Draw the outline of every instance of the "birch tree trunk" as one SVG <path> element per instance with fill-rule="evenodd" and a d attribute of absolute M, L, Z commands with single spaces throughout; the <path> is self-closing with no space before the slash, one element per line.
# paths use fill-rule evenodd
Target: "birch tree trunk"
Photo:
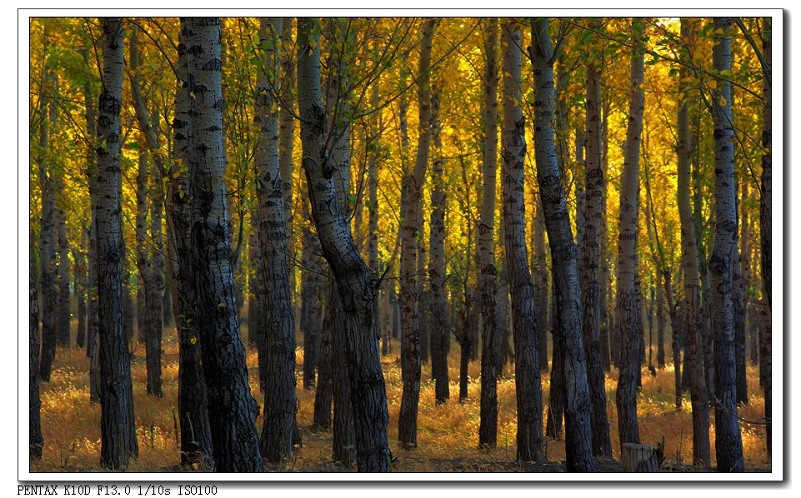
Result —
<path fill-rule="evenodd" d="M 517 406 L 517 460 L 523 462 L 543 460 L 542 399 L 539 361 L 540 347 L 538 343 L 538 320 L 535 309 L 534 285 L 528 264 L 525 230 L 524 166 L 526 153 L 525 122 L 520 104 L 522 100 L 522 68 L 521 25 L 512 21 L 506 21 L 501 28 L 501 44 L 503 55 L 503 119 L 502 142 L 503 211 L 506 263 L 508 270 L 511 299 L 515 358 L 515 383 Z"/>
<path fill-rule="evenodd" d="M 440 116 L 440 92 L 437 88 L 432 97 L 432 140 L 433 148 L 430 232 L 429 242 L 430 246 L 430 255 L 428 272 L 430 285 L 431 323 L 431 346 L 432 374 L 435 384 L 435 399 L 437 404 L 445 403 L 449 399 L 448 358 L 450 339 L 446 318 L 445 277 L 446 273 L 445 250 L 445 222 L 446 196 L 443 177 L 444 169 Z M 371 224 L 371 251 L 372 249 L 372 236 L 375 232 Z M 371 217 L 373 212 L 371 198 Z"/>
<path fill-rule="evenodd" d="M 184 41 L 187 48 L 189 92 L 192 123 L 192 133 L 189 139 L 189 193 L 192 216 L 192 267 L 194 274 L 196 319 L 209 404 L 209 414 L 216 470 L 222 472 L 257 472 L 263 470 L 255 421 L 259 409 L 250 391 L 244 348 L 240 340 L 230 240 L 230 226 L 226 204 L 226 186 L 222 179 L 225 166 L 222 120 L 223 103 L 221 80 L 221 34 L 219 18 L 187 18 L 182 20 L 187 37 Z"/>
<path fill-rule="evenodd" d="M 172 125 L 173 131 L 174 162 L 169 171 L 170 182 L 167 198 L 169 245 L 171 279 L 173 288 L 172 303 L 179 340 L 179 398 L 178 403 L 181 434 L 181 463 L 212 473 L 216 469 L 208 408 L 208 394 L 201 356 L 201 349 L 195 305 L 196 300 L 192 264 L 192 218 L 190 198 L 189 156 L 194 128 L 189 98 L 191 88 L 188 70 L 189 58 L 189 46 L 195 35 L 184 22 L 181 28 L 176 69 L 177 85 L 175 100 L 175 113 Z"/>
<path fill-rule="evenodd" d="M 644 105 L 643 79 L 644 71 L 644 58 L 640 40 L 643 28 L 642 20 L 634 20 L 631 25 L 634 44 L 631 60 L 631 84 L 627 134 L 620 194 L 620 220 L 617 273 L 617 301 L 621 342 L 618 385 L 616 395 L 620 443 L 640 443 L 637 415 L 637 393 L 640 368 L 640 342 L 642 338 L 641 330 L 638 326 L 640 313 L 637 268 L 639 193 L 639 157 Z"/>
<path fill-rule="evenodd" d="M 298 19 L 298 75 L 301 122 L 301 137 L 303 145 L 303 164 L 309 187 L 313 216 L 324 255 L 331 266 L 338 284 L 344 310 L 344 331 L 347 354 L 347 368 L 350 375 L 351 399 L 353 405 L 356 436 L 357 463 L 359 472 L 391 471 L 391 460 L 387 437 L 388 414 L 384 379 L 381 371 L 375 310 L 375 275 L 366 266 L 357 251 L 348 226 L 343 217 L 333 180 L 335 166 L 330 163 L 325 145 L 327 141 L 325 126 L 325 115 L 321 102 L 318 20 L 311 18 Z"/>
<path fill-rule="evenodd" d="M 498 73 L 497 66 L 498 18 L 490 18 L 487 22 L 485 46 L 486 60 L 484 87 L 484 107 L 483 124 L 484 128 L 483 181 L 483 189 L 477 243 L 478 297 L 482 320 L 481 389 L 480 408 L 479 447 L 494 448 L 497 442 L 497 359 L 499 342 L 496 332 L 496 301 L 498 272 L 495 264 L 494 227 L 497 163 L 498 106 L 497 101 Z"/>
<path fill-rule="evenodd" d="M 678 163 L 677 198 L 681 229 L 682 263 L 684 274 L 684 290 L 686 302 L 687 328 L 687 336 L 685 340 L 685 364 L 689 366 L 691 383 L 691 400 L 693 427 L 693 464 L 707 468 L 710 463 L 709 414 L 706 379 L 703 361 L 700 315 L 700 297 L 697 242 L 690 201 L 690 160 L 692 147 L 689 124 L 689 114 L 690 102 L 686 96 L 680 103 L 677 121 L 677 159 Z M 688 23 L 684 18 L 681 22 L 681 39 L 689 39 L 694 36 Z M 689 69 L 682 67 L 679 71 L 679 85 L 680 91 L 686 88 L 684 81 L 689 75 Z M 677 344 L 676 331 L 674 326 L 674 368 L 678 371 L 680 366 L 675 363 Z M 683 47 L 681 58 L 689 57 L 689 47 Z"/>
<path fill-rule="evenodd" d="M 294 325 L 290 294 L 288 242 L 284 209 L 283 183 L 280 170 L 279 153 L 278 104 L 275 100 L 280 73 L 280 46 L 278 42 L 282 29 L 282 18 L 260 18 L 259 41 L 266 57 L 259 73 L 255 109 L 258 134 L 254 157 L 258 206 L 256 212 L 259 247 L 258 268 L 259 287 L 264 293 L 265 348 L 266 352 L 264 418 L 260 444 L 262 456 L 269 462 L 278 463 L 293 458 L 293 429 L 296 405 L 295 378 Z"/>
<path fill-rule="evenodd" d="M 606 405 L 605 376 L 601 355 L 601 343 L 600 339 L 601 317 L 599 294 L 599 266 L 601 242 L 600 233 L 603 186 L 605 181 L 601 158 L 601 118 L 600 114 L 601 96 L 601 75 L 599 69 L 593 61 L 597 55 L 591 50 L 588 56 L 586 86 L 586 155 L 584 227 L 582 244 L 584 248 L 581 269 L 583 325 L 583 336 L 586 354 L 588 383 L 592 405 L 592 419 L 593 455 L 612 457 L 611 443 Z M 593 19 L 591 26 L 596 27 L 601 23 Z"/>
<path fill-rule="evenodd" d="M 563 346 L 565 389 L 566 462 L 568 472 L 592 472 L 597 469 L 592 453 L 592 436 L 590 426 L 591 406 L 587 381 L 587 369 L 582 334 L 580 294 L 576 264 L 576 248 L 570 227 L 570 221 L 557 163 L 553 124 L 554 112 L 553 56 L 549 33 L 549 18 L 532 19 L 533 40 L 531 52 L 535 79 L 535 135 L 537 172 L 549 241 L 551 250 L 558 318 L 553 340 Z"/>
<path fill-rule="evenodd" d="M 122 234 L 121 177 L 120 159 L 121 133 L 120 115 L 124 59 L 123 26 L 120 18 L 103 18 L 103 67 L 102 76 L 103 90 L 100 96 L 97 133 L 97 190 L 92 199 L 96 211 L 97 229 L 99 344 L 95 354 L 99 355 L 101 416 L 101 466 L 118 471 L 127 468 L 130 459 L 138 456 L 133 400 L 131 369 L 126 336 L 123 327 L 123 286 L 124 242 Z"/>
<path fill-rule="evenodd" d="M 737 414 L 732 282 L 733 261 L 738 252 L 737 241 L 736 198 L 734 164 L 734 132 L 731 107 L 731 81 L 721 77 L 711 95 L 715 143 L 715 226 L 714 241 L 709 265 L 712 295 L 715 366 L 715 444 L 718 472 L 744 472 L 742 441 Z M 715 31 L 723 30 L 723 34 L 716 34 L 716 42 L 713 49 L 713 68 L 717 71 L 731 71 L 731 59 L 730 38 L 726 31 L 731 30 L 732 18 L 715 18 L 714 23 Z"/>
<path fill-rule="evenodd" d="M 430 104 L 429 72 L 433 37 L 436 19 L 430 19 L 423 22 L 418 82 L 419 118 L 419 132 L 417 152 L 413 170 L 405 175 L 403 183 L 404 195 L 401 255 L 401 284 L 400 303 L 403 340 L 402 374 L 403 390 L 398 421 L 398 436 L 401 446 L 405 448 L 413 448 L 417 446 L 417 422 L 421 369 L 420 330 L 418 297 L 419 291 L 417 268 L 419 245 L 418 233 L 421 223 L 422 186 L 424 182 L 429 154 L 430 130 Z"/>

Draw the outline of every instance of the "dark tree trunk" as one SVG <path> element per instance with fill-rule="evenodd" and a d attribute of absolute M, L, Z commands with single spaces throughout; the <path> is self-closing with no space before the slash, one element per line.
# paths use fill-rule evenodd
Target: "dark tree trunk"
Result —
<path fill-rule="evenodd" d="M 360 472 L 391 471 L 391 460 L 387 436 L 388 412 L 384 379 L 381 371 L 375 310 L 375 274 L 366 266 L 356 250 L 349 228 L 343 217 L 333 180 L 334 165 L 330 164 L 329 153 L 326 148 L 325 116 L 321 101 L 320 78 L 319 39 L 316 33 L 319 20 L 304 17 L 298 21 L 298 45 L 300 52 L 298 59 L 298 74 L 303 162 L 310 193 L 313 217 L 324 255 L 332 269 L 338 285 L 344 311 L 344 333 L 356 438 L 357 467 Z"/>
<path fill-rule="evenodd" d="M 77 308 L 76 312 L 77 318 L 76 345 L 79 349 L 83 349 L 86 344 L 87 318 L 87 289 L 88 285 L 87 280 L 86 253 L 86 246 L 84 234 L 85 230 L 81 229 L 81 247 L 73 250 L 72 252 L 75 263 L 75 292 L 77 300 Z"/>
<path fill-rule="evenodd" d="M 209 414 L 216 470 L 222 472 L 257 472 L 263 470 L 255 422 L 258 412 L 258 405 L 251 395 L 244 349 L 240 339 L 230 240 L 230 227 L 226 206 L 226 184 L 221 180 L 225 166 L 222 127 L 221 44 L 220 22 L 219 18 L 184 18 L 182 22 L 182 45 L 186 46 L 192 130 L 189 140 L 188 159 L 190 179 L 189 192 L 192 214 L 191 238 L 193 244 L 191 257 L 195 291 L 195 313 L 209 404 Z"/>
<path fill-rule="evenodd" d="M 69 251 L 69 242 L 67 238 L 66 221 L 66 214 L 63 207 L 59 206 L 56 210 L 57 248 L 58 260 L 56 281 L 57 295 L 56 332 L 59 346 L 66 348 L 70 347 L 70 327 L 71 323 L 70 300 L 70 284 L 69 261 L 68 255 Z M 65 200 L 63 172 L 57 175 L 56 191 L 61 205 Z"/>
<path fill-rule="evenodd" d="M 319 365 L 315 396 L 313 426 L 317 428 L 328 430 L 332 427 L 332 412 L 334 373 L 334 353 L 333 344 L 336 322 L 332 305 L 335 291 L 334 287 L 335 283 L 331 282 L 327 291 L 325 300 L 326 302 L 320 335 L 318 360 Z"/>
<path fill-rule="evenodd" d="M 546 436 L 556 439 L 561 439 L 563 434 L 564 400 L 564 373 L 563 350 L 563 341 L 558 340 L 557 336 L 552 334 L 552 357 L 549 384 L 550 386 L 546 425 Z"/>
<path fill-rule="evenodd" d="M 41 459 L 44 441 L 41 428 L 41 413 L 39 366 L 40 343 L 39 314 L 38 296 L 35 281 L 36 275 L 33 253 L 29 258 L 29 366 L 28 370 L 29 390 L 29 458 Z M 30 248 L 34 246 L 31 240 Z"/>
<path fill-rule="evenodd" d="M 601 351 L 600 331 L 601 327 L 601 313 L 599 295 L 599 262 L 602 257 L 600 231 L 603 188 L 605 181 L 601 159 L 601 118 L 600 114 L 601 76 L 594 63 L 587 66 L 586 93 L 586 146 L 585 200 L 583 241 L 583 255 L 581 269 L 583 325 L 583 337 L 585 346 L 587 366 L 587 376 L 592 406 L 592 414 L 591 419 L 593 444 L 592 449 L 595 456 L 612 456 L 609 422 L 607 418 L 605 380 Z M 599 22 L 593 21 L 592 26 L 597 26 Z"/>
<path fill-rule="evenodd" d="M 124 58 L 123 37 L 123 26 L 120 18 L 103 18 L 103 91 L 100 96 L 97 132 L 97 190 L 92 200 L 96 210 L 97 234 L 99 344 L 95 354 L 99 356 L 101 416 L 101 466 L 115 470 L 125 469 L 131 459 L 138 456 L 134 413 L 130 357 L 127 346 L 128 340 L 123 327 L 123 269 L 125 252 L 122 228 L 120 149 L 121 134 L 120 115 Z"/>
<path fill-rule="evenodd" d="M 763 96 L 765 103 L 763 110 L 762 146 L 764 150 L 762 161 L 760 217 L 760 233 L 762 284 L 763 295 L 767 297 L 767 307 L 763 309 L 763 332 L 760 341 L 760 374 L 765 400 L 765 417 L 767 424 L 767 449 L 769 458 L 772 454 L 772 331 L 771 327 L 772 293 L 772 82 L 772 18 L 765 18 L 762 39 L 763 57 L 767 64 L 763 71 Z"/>
<path fill-rule="evenodd" d="M 353 406 L 351 400 L 351 392 L 349 364 L 347 360 L 343 318 L 345 313 L 334 282 L 330 296 L 332 335 L 333 342 L 331 350 L 333 356 L 330 359 L 333 384 L 333 402 L 334 406 L 333 423 L 333 459 L 350 468 L 356 463 L 356 448 Z"/>
<path fill-rule="evenodd" d="M 255 122 L 259 130 L 254 159 L 258 206 L 256 213 L 259 247 L 257 269 L 264 295 L 265 349 L 264 367 L 259 370 L 264 372 L 265 397 L 264 418 L 260 444 L 263 458 L 273 464 L 293 458 L 293 431 L 296 408 L 294 326 L 290 293 L 288 239 L 285 223 L 283 188 L 279 160 L 278 120 L 277 103 L 274 99 L 280 74 L 280 47 L 278 42 L 282 27 L 281 18 L 261 18 L 259 34 L 261 49 L 265 51 L 264 69 L 259 72 Z"/>

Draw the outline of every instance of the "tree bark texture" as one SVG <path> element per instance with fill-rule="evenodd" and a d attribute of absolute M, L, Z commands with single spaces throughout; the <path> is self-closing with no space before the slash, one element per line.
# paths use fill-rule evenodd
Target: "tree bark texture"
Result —
<path fill-rule="evenodd" d="M 181 431 L 181 464 L 212 472 L 216 469 L 208 408 L 208 394 L 201 356 L 198 323 L 195 308 L 196 301 L 192 263 L 192 218 L 190 196 L 189 157 L 192 137 L 194 130 L 189 98 L 191 86 L 188 74 L 189 48 L 193 34 L 184 23 L 181 28 L 176 69 L 178 83 L 175 99 L 175 113 L 172 125 L 173 131 L 175 160 L 169 172 L 170 183 L 167 198 L 168 227 L 171 282 L 173 287 L 172 302 L 179 339 L 179 420 Z"/>
<path fill-rule="evenodd" d="M 195 296 L 195 313 L 209 404 L 209 414 L 216 470 L 222 472 L 257 472 L 262 470 L 262 460 L 255 423 L 259 408 L 250 391 L 244 348 L 240 339 L 228 216 L 226 198 L 227 194 L 223 176 L 225 165 L 222 120 L 223 103 L 221 79 L 221 34 L 219 18 L 184 18 L 182 22 L 186 45 L 192 132 L 189 139 L 188 160 L 190 181 L 189 192 L 192 215 L 191 233 Z"/>
<path fill-rule="evenodd" d="M 685 366 L 685 376 L 688 365 L 691 382 L 690 390 L 693 425 L 693 464 L 707 468 L 710 463 L 709 416 L 706 378 L 702 354 L 702 342 L 700 315 L 700 296 L 697 240 L 690 199 L 690 167 L 692 146 L 689 123 L 690 100 L 686 97 L 679 105 L 677 120 L 677 200 L 681 229 L 682 264 L 684 277 L 683 283 L 686 305 L 678 312 L 686 311 Z M 681 339 L 676 336 L 679 332 L 674 325 L 674 367 L 679 373 L 678 355 L 677 350 Z M 687 21 L 681 20 L 681 35 L 683 39 L 690 39 L 693 35 L 691 27 Z M 689 70 L 683 67 L 679 71 L 679 88 L 684 89 L 686 84 L 682 82 L 688 76 Z M 689 46 L 682 48 L 681 58 L 689 57 Z"/>
<path fill-rule="evenodd" d="M 737 414 L 733 303 L 732 296 L 732 276 L 734 259 L 738 253 L 737 240 L 736 197 L 734 163 L 734 132 L 731 107 L 731 82 L 720 78 L 716 89 L 711 93 L 715 144 L 715 224 L 714 241 L 709 264 L 712 295 L 715 372 L 715 445 L 718 470 L 724 472 L 742 472 L 744 468 L 742 442 Z M 714 23 L 715 30 L 723 29 L 724 35 L 717 34 L 713 50 L 713 68 L 718 71 L 731 71 L 731 57 L 730 38 L 725 32 L 731 28 L 732 18 L 715 18 Z"/>
<path fill-rule="evenodd" d="M 618 384 L 616 398 L 620 443 L 640 443 L 637 413 L 637 393 L 640 368 L 640 347 L 642 336 L 639 317 L 641 313 L 638 296 L 637 253 L 639 198 L 639 157 L 644 105 L 644 92 L 642 88 L 644 75 L 644 58 L 639 39 L 642 35 L 643 23 L 635 19 L 632 23 L 632 32 L 635 39 L 631 60 L 631 84 L 627 131 L 620 199 L 620 222 L 618 252 L 617 304 L 621 341 Z"/>
<path fill-rule="evenodd" d="M 260 442 L 262 455 L 267 462 L 276 463 L 291 459 L 293 452 L 293 430 L 296 406 L 295 377 L 294 324 L 290 292 L 288 242 L 284 209 L 283 185 L 279 159 L 279 120 L 278 103 L 274 96 L 277 92 L 280 75 L 280 49 L 279 38 L 282 31 L 282 18 L 260 18 L 259 41 L 265 57 L 263 68 L 259 73 L 255 111 L 255 121 L 258 131 L 254 160 L 258 206 L 256 212 L 259 247 L 257 263 L 258 277 L 261 281 L 259 288 L 263 293 L 266 364 L 264 369 L 265 393 L 264 419 Z"/>
<path fill-rule="evenodd" d="M 478 297 L 482 320 L 481 355 L 481 387 L 480 408 L 479 447 L 495 448 L 497 442 L 497 359 L 499 342 L 496 329 L 496 300 L 498 271 L 495 265 L 494 224 L 497 165 L 498 106 L 497 99 L 498 82 L 499 78 L 497 64 L 498 18 L 490 18 L 488 22 L 485 45 L 486 61 L 484 87 L 484 149 L 482 173 L 483 179 L 483 189 L 478 234 L 477 254 L 478 284 Z"/>
<path fill-rule="evenodd" d="M 525 122 L 520 104 L 522 100 L 522 68 L 521 25 L 512 21 L 506 21 L 502 27 L 501 45 L 503 54 L 503 119 L 502 142 L 503 211 L 506 263 L 508 270 L 511 299 L 515 357 L 515 383 L 517 406 L 517 460 L 524 462 L 543 460 L 542 448 L 543 444 L 542 397 L 539 360 L 540 348 L 538 341 L 538 319 L 536 315 L 534 285 L 528 264 L 528 254 L 526 246 L 525 221 L 524 169 L 526 152 Z"/>
<path fill-rule="evenodd" d="M 29 454 L 31 458 L 41 459 L 44 441 L 41 428 L 41 411 L 39 365 L 39 357 L 41 344 L 39 323 L 40 317 L 38 295 L 35 281 L 36 275 L 33 254 L 30 255 L 29 262 L 29 356 L 28 378 L 29 382 L 29 427 L 28 431 L 29 441 Z"/>
<path fill-rule="evenodd" d="M 582 333 L 580 292 L 576 264 L 576 249 L 570 226 L 570 221 L 556 157 L 553 125 L 554 109 L 553 56 L 549 34 L 549 19 L 532 19 L 533 40 L 531 52 L 535 79 L 535 138 L 538 179 L 551 251 L 558 318 L 554 333 L 555 342 L 563 342 L 563 350 L 565 385 L 565 429 L 567 470 L 571 472 L 591 472 L 597 469 L 592 453 L 591 406 L 587 381 L 587 370 Z"/>
<path fill-rule="evenodd" d="M 417 446 L 417 423 L 421 370 L 419 285 L 417 271 L 419 244 L 418 232 L 422 223 L 422 187 L 425 177 L 429 154 L 431 101 L 430 103 L 429 72 L 433 37 L 436 18 L 423 21 L 420 51 L 418 86 L 419 112 L 419 130 L 418 145 L 414 167 L 411 171 L 405 174 L 403 183 L 404 195 L 401 255 L 401 284 L 400 301 L 403 342 L 402 373 L 403 390 L 398 422 L 399 426 L 398 436 L 401 446 L 405 448 L 413 448 Z"/>
<path fill-rule="evenodd" d="M 595 64 L 590 62 L 587 67 L 586 92 L 586 158 L 584 227 L 582 244 L 584 248 L 581 269 L 583 325 L 583 333 L 587 362 L 587 374 L 592 406 L 592 416 L 593 454 L 597 456 L 612 456 L 606 405 L 605 376 L 601 355 L 601 342 L 600 338 L 601 314 L 599 295 L 599 262 L 602 257 L 600 231 L 601 226 L 603 185 L 605 181 L 601 159 L 601 118 L 600 114 L 601 82 L 601 74 Z"/>
<path fill-rule="evenodd" d="M 767 64 L 763 78 L 763 97 L 764 101 L 762 142 L 763 152 L 762 161 L 760 219 L 761 265 L 763 294 L 767 297 L 768 326 L 762 326 L 763 333 L 760 342 L 760 375 L 763 380 L 762 385 L 765 398 L 765 416 L 767 423 L 767 442 L 768 454 L 771 455 L 772 447 L 772 380 L 771 376 L 772 354 L 772 335 L 770 315 L 772 303 L 771 299 L 772 295 L 772 88 L 771 84 L 772 72 L 772 18 L 765 18 L 762 39 L 763 57 Z"/>
<path fill-rule="evenodd" d="M 435 383 L 435 401 L 439 404 L 444 403 L 449 399 L 448 358 L 450 339 L 446 317 L 445 279 L 446 275 L 445 246 L 445 223 L 446 195 L 443 177 L 444 169 L 440 115 L 440 93 L 437 88 L 432 96 L 432 141 L 433 147 L 431 207 L 429 244 L 430 254 L 428 272 L 430 287 L 431 325 L 431 346 L 432 376 Z M 371 225 L 371 249 L 373 244 L 372 237 L 375 232 Z"/>
<path fill-rule="evenodd" d="M 390 471 L 392 466 L 387 438 L 388 413 L 384 380 L 381 372 L 375 309 L 375 277 L 358 254 L 348 226 L 343 217 L 333 180 L 335 165 L 330 163 L 326 149 L 325 115 L 321 101 L 320 78 L 319 39 L 315 33 L 318 20 L 310 18 L 298 19 L 298 75 L 304 169 L 309 187 L 313 216 L 324 255 L 331 267 L 338 284 L 343 306 L 347 364 L 350 374 L 351 400 L 353 405 L 356 436 L 357 466 L 360 472 Z"/>
<path fill-rule="evenodd" d="M 131 458 L 138 457 L 138 445 L 136 437 L 130 359 L 123 323 L 123 286 L 124 242 L 122 234 L 122 215 L 121 196 L 122 177 L 120 164 L 121 131 L 120 116 L 124 59 L 123 28 L 121 18 L 104 18 L 102 22 L 103 32 L 103 90 L 99 98 L 97 136 L 97 191 L 92 201 L 95 206 L 97 226 L 98 304 L 99 328 L 99 345 L 95 354 L 99 355 L 101 416 L 101 466 L 115 470 L 126 469 Z"/>

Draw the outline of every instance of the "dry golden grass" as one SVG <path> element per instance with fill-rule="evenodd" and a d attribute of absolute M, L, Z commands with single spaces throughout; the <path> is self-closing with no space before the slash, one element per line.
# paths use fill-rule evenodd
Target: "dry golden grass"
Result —
<path fill-rule="evenodd" d="M 398 457 L 394 467 L 395 471 L 420 472 L 463 470 L 503 472 L 514 471 L 516 422 L 515 388 L 512 365 L 507 365 L 498 384 L 499 415 L 497 449 L 478 449 L 479 402 L 480 390 L 478 361 L 470 364 L 469 398 L 463 403 L 458 403 L 458 348 L 454 347 L 449 361 L 451 402 L 436 406 L 430 365 L 423 365 L 418 422 L 418 449 L 400 450 L 397 443 L 397 424 L 402 388 L 397 354 L 381 358 L 386 382 L 390 421 L 388 437 L 394 456 Z M 43 435 L 45 440 L 42 460 L 31 460 L 31 471 L 98 471 L 100 455 L 100 407 L 89 403 L 88 384 L 88 361 L 83 350 L 58 349 L 51 382 L 41 385 Z M 134 399 L 140 457 L 130 466 L 129 471 L 157 472 L 174 468 L 179 462 L 178 432 L 174 418 L 177 408 L 178 348 L 173 331 L 165 330 L 163 365 L 163 398 L 155 398 L 146 394 L 146 378 L 143 346 L 134 350 L 133 371 Z M 666 442 L 664 468 L 685 467 L 692 461 L 692 425 L 688 394 L 681 411 L 676 412 L 672 365 L 652 376 L 643 371 L 643 391 L 637 400 L 641 442 L 655 445 L 664 438 Z M 315 391 L 302 389 L 299 381 L 298 395 L 300 406 L 298 421 L 303 433 L 303 447 L 299 448 L 292 459 L 273 470 L 290 471 L 347 471 L 331 460 L 331 432 L 311 430 Z M 766 450 L 764 425 L 742 422 L 741 426 L 746 469 L 770 469 Z M 760 422 L 764 407 L 755 369 L 749 366 L 749 405 L 739 407 L 739 415 L 744 420 Z M 607 404 L 614 458 L 620 459 L 615 403 L 616 377 L 607 377 Z M 253 396 L 262 404 L 264 398 L 258 391 L 256 352 L 250 349 L 247 359 Z M 564 441 L 547 438 L 545 451 L 549 461 L 564 461 Z M 548 374 L 543 374 L 543 400 L 547 404 L 549 388 Z M 303 358 L 300 348 L 297 352 L 297 378 L 301 379 Z M 710 435 L 714 467 L 714 427 L 710 427 Z"/>

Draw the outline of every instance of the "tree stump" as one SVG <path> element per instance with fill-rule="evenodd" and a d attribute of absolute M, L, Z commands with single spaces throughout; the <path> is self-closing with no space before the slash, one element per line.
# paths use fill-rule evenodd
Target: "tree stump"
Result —
<path fill-rule="evenodd" d="M 621 463 L 623 472 L 658 472 L 661 465 L 661 448 L 654 449 L 651 445 L 628 443 L 622 444 L 621 459 Z"/>

